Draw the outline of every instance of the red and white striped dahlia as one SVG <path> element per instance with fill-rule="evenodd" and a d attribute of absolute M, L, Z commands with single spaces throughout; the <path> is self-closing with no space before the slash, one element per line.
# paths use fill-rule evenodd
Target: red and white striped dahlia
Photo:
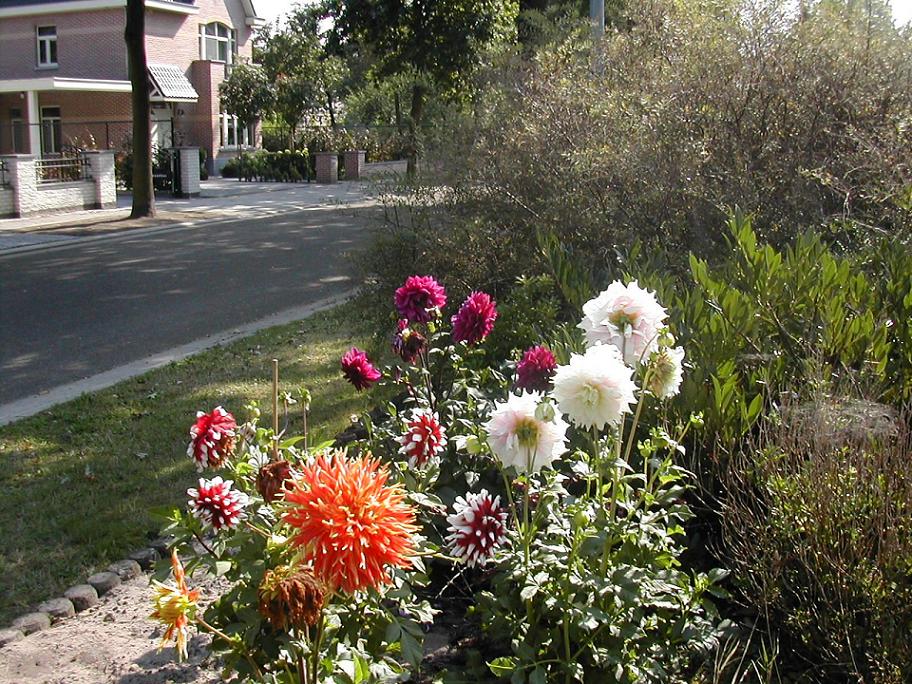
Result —
<path fill-rule="evenodd" d="M 412 412 L 411 417 L 406 423 L 406 431 L 400 438 L 400 446 L 399 453 L 406 456 L 411 467 L 421 467 L 428 463 L 431 459 L 443 452 L 447 445 L 446 432 L 435 412 L 425 409 L 417 409 Z"/>
<path fill-rule="evenodd" d="M 189 488 L 186 493 L 191 497 L 189 503 L 193 515 L 205 523 L 209 524 L 217 531 L 226 528 L 234 528 L 244 516 L 244 508 L 249 502 L 247 495 L 242 492 L 232 489 L 233 480 L 224 481 L 218 476 L 210 480 L 200 479 L 198 488 Z"/>
<path fill-rule="evenodd" d="M 219 406 L 209 413 L 198 412 L 196 422 L 190 429 L 191 440 L 188 446 L 187 453 L 196 463 L 199 472 L 208 467 L 220 467 L 230 456 L 234 449 L 236 433 L 238 427 L 233 415 Z"/>
<path fill-rule="evenodd" d="M 458 497 L 454 503 L 455 513 L 447 517 L 447 521 L 450 525 L 447 540 L 454 555 L 462 559 L 470 566 L 483 565 L 492 558 L 496 550 L 502 543 L 506 535 L 507 510 L 500 505 L 500 497 L 493 497 L 484 489 L 477 494 L 467 493 L 465 497 Z"/>

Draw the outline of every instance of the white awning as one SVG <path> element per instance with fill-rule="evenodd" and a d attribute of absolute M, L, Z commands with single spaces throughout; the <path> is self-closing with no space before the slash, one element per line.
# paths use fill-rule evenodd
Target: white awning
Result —
<path fill-rule="evenodd" d="M 199 96 L 190 82 L 180 68 L 174 65 L 150 65 L 148 67 L 152 89 L 150 95 L 152 101 L 173 102 L 196 102 Z"/>

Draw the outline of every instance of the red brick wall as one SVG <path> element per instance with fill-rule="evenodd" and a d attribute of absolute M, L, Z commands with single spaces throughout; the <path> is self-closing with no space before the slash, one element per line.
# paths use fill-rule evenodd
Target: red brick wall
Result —
<path fill-rule="evenodd" d="M 124 10 L 119 9 L 64 13 L 25 17 L 3 18 L 0 23 L 0 79 L 28 79 L 54 76 L 72 78 L 89 78 L 119 80 L 127 80 L 126 53 L 123 38 Z M 37 68 L 36 26 L 53 25 L 57 28 L 58 69 Z"/>

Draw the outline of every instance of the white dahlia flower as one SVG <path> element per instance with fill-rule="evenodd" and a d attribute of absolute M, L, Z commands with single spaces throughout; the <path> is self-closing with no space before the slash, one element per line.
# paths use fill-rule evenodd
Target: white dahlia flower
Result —
<path fill-rule="evenodd" d="M 589 345 L 606 344 L 614 345 L 621 351 L 626 364 L 633 367 L 647 359 L 658 347 L 659 332 L 664 325 L 667 312 L 658 302 L 653 292 L 640 288 L 636 280 L 625 286 L 619 281 L 615 281 L 605 290 L 583 306 L 584 316 L 578 327 L 584 331 Z"/>
<path fill-rule="evenodd" d="M 636 400 L 634 394 L 636 386 L 632 379 L 632 369 L 625 365 L 617 348 L 607 345 L 597 345 L 588 349 L 584 355 L 572 354 L 569 365 L 557 367 L 553 380 L 554 386 L 553 394 L 561 411 L 568 415 L 571 421 L 577 426 L 603 428 L 606 423 L 616 426 L 620 424 L 623 414 L 629 413 Z"/>
<path fill-rule="evenodd" d="M 650 361 L 650 373 L 647 385 L 647 389 L 655 396 L 660 399 L 667 399 L 678 394 L 683 378 L 683 371 L 684 349 L 679 347 L 674 348 L 664 347 L 653 355 Z"/>
<path fill-rule="evenodd" d="M 495 409 L 485 428 L 488 434 L 488 443 L 492 451 L 505 467 L 514 466 L 518 472 L 526 472 L 528 465 L 531 472 L 535 472 L 546 466 L 566 451 L 566 431 L 569 425 L 556 413 L 551 420 L 547 420 L 547 412 L 536 411 L 544 396 L 538 392 L 524 392 L 518 396 L 512 395 L 504 402 L 495 402 Z"/>

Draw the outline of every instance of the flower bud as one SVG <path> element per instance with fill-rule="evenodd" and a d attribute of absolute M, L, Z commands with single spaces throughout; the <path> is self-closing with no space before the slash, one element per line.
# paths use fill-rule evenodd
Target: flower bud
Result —
<path fill-rule="evenodd" d="M 556 414 L 554 407 L 549 401 L 545 400 L 537 405 L 534 414 L 536 419 L 545 422 L 553 422 L 555 418 Z"/>

